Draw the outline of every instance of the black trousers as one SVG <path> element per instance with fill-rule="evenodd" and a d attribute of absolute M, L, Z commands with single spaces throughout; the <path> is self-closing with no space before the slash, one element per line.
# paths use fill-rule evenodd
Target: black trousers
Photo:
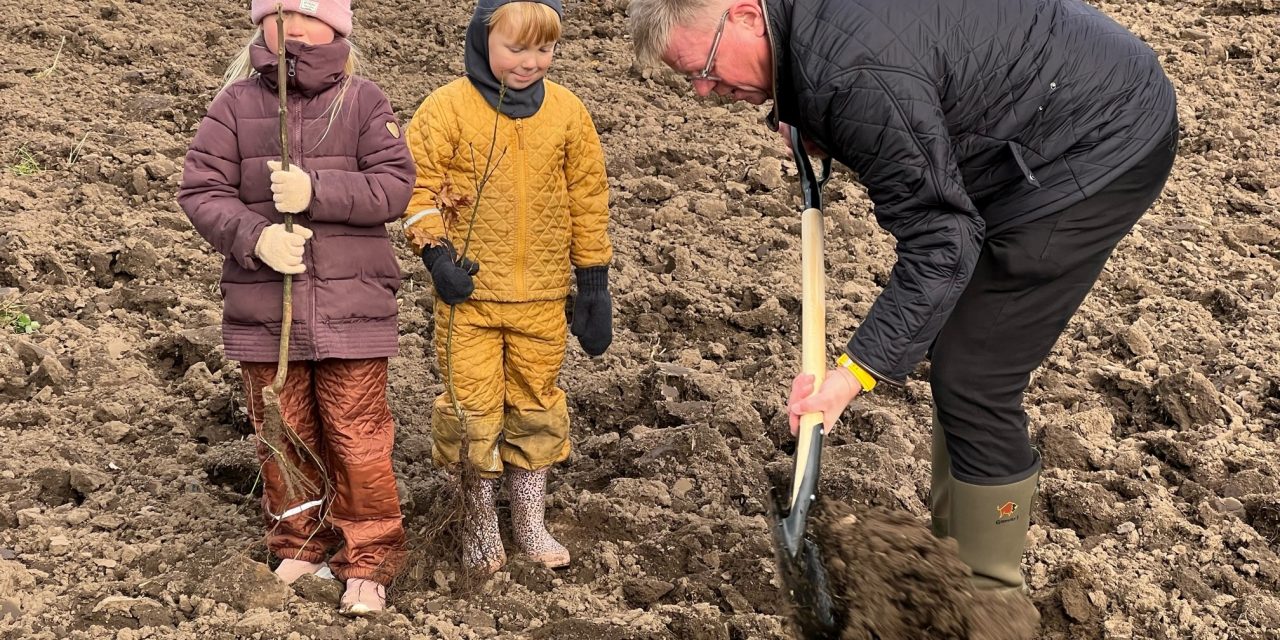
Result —
<path fill-rule="evenodd" d="M 1038 457 L 1030 447 L 1023 398 L 1032 371 L 1041 364 L 1100 275 L 1114 248 L 1158 197 L 1169 174 L 1177 148 L 1176 122 L 1161 144 L 1144 159 L 1092 197 L 1046 217 L 1004 229 L 986 238 L 973 276 L 932 348 L 930 380 L 939 422 L 944 431 L 954 477 L 973 484 L 1003 484 L 1019 480 L 1038 470 Z"/>

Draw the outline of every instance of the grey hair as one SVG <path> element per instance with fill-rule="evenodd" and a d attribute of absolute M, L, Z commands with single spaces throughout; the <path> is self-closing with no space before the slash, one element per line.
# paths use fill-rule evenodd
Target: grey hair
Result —
<path fill-rule="evenodd" d="M 720 3 L 724 0 L 631 0 L 627 9 L 629 28 L 637 59 L 644 64 L 654 64 L 660 61 L 668 46 L 672 30 L 678 26 L 691 27 L 707 13 L 706 8 Z"/>

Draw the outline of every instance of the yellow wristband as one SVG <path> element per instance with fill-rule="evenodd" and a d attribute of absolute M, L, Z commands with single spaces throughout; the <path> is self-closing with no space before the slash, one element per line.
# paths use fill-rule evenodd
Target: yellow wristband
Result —
<path fill-rule="evenodd" d="M 837 364 L 844 367 L 849 370 L 858 381 L 861 386 L 863 391 L 868 392 L 872 391 L 877 384 L 877 380 L 864 369 L 855 362 L 846 354 L 842 354 L 837 361 Z"/>

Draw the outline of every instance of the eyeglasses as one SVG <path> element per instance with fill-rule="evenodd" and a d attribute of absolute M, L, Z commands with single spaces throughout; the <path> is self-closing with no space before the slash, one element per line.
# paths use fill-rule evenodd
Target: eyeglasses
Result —
<path fill-rule="evenodd" d="M 727 20 L 729 10 L 726 10 L 722 15 L 719 21 L 712 43 L 705 67 L 700 72 L 688 74 L 689 82 L 700 81 L 714 82 L 716 83 L 721 82 L 721 78 L 711 75 L 711 70 L 713 69 L 718 48 Z"/>

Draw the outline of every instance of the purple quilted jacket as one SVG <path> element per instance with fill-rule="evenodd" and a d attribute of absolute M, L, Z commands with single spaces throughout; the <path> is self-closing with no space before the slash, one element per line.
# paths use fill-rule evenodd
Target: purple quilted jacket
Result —
<path fill-rule="evenodd" d="M 346 78 L 343 69 L 350 50 L 344 38 L 315 47 L 289 41 L 286 49 L 290 75 L 288 87 L 288 130 L 291 161 L 304 169 L 312 179 L 313 197 L 308 210 L 295 216 L 295 223 L 315 232 L 305 249 L 306 272 L 293 278 L 293 317 L 290 360 L 351 359 L 387 357 L 397 354 L 397 301 L 400 272 L 385 226 L 403 214 L 411 195 L 415 169 L 387 98 L 374 83 L 359 77 Z M 280 156 L 276 57 L 259 42 L 251 50 L 251 61 L 259 75 L 234 83 L 221 92 L 212 103 L 187 154 L 178 201 L 200 234 L 225 257 L 220 287 L 224 301 L 223 340 L 229 360 L 276 362 L 282 314 L 282 276 L 256 258 L 254 248 L 264 227 L 284 221 L 273 205 L 267 162 Z M 330 122 L 330 110 L 344 87 L 348 85 L 338 115 Z"/>

